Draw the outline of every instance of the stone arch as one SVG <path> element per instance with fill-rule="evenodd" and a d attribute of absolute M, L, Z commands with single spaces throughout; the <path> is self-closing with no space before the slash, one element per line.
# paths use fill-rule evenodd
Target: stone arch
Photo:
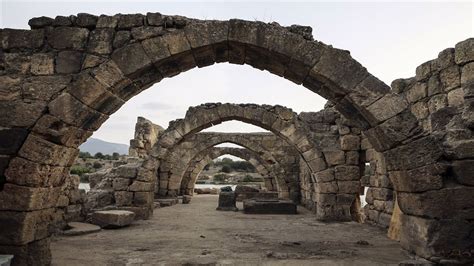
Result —
<path fill-rule="evenodd" d="M 258 154 L 259 157 L 266 162 L 273 168 L 272 172 L 276 174 L 275 178 L 278 183 L 282 197 L 288 197 L 290 192 L 287 182 L 289 181 L 278 160 L 272 155 L 272 151 L 263 146 L 260 142 L 266 138 L 272 137 L 272 140 L 280 140 L 271 133 L 227 133 L 201 132 L 186 137 L 182 141 L 161 157 L 159 157 L 160 161 L 160 166 L 158 174 L 160 184 L 158 189 L 159 195 L 164 196 L 177 194 L 184 175 L 188 165 L 194 156 L 214 146 L 224 143 L 231 143 L 241 146 Z M 186 147 L 192 147 L 192 150 L 186 149 Z M 155 145 L 154 149 L 159 149 Z M 161 144 L 158 140 L 157 145 Z"/>
<path fill-rule="evenodd" d="M 389 87 L 373 76 L 346 51 L 312 40 L 312 36 L 300 27 L 286 28 L 274 23 L 253 22 L 233 19 L 228 21 L 205 21 L 176 17 L 167 17 L 166 22 L 161 14 L 150 13 L 145 16 L 140 14 L 109 16 L 96 16 L 85 14 L 57 20 L 39 17 L 30 21 L 33 30 L 1 29 L 1 76 L 2 94 L 1 111 L 10 115 L 0 118 L 2 139 L 7 139 L 0 165 L 5 179 L 0 197 L 1 218 L 13 225 L 0 239 L 3 246 L 18 246 L 21 254 L 40 254 L 47 245 L 48 230 L 36 226 L 44 226 L 56 207 L 54 189 L 63 184 L 65 174 L 78 152 L 77 147 L 90 136 L 113 113 L 129 99 L 163 78 L 173 76 L 196 66 L 203 67 L 217 62 L 244 63 L 286 78 L 309 89 L 335 103 L 336 109 L 359 125 L 376 151 L 383 152 L 392 181 L 397 191 L 403 192 L 398 199 L 406 223 L 424 225 L 406 227 L 406 239 L 401 244 L 423 257 L 440 257 L 449 237 L 426 237 L 424 232 L 439 231 L 441 235 L 450 235 L 454 246 L 465 250 L 471 227 L 466 214 L 465 198 L 473 193 L 463 182 L 454 189 L 446 187 L 445 182 L 457 178 L 454 169 L 464 162 L 452 162 L 472 157 L 469 152 L 459 155 L 463 147 L 472 147 L 472 137 L 464 138 L 468 145 L 443 146 L 437 134 L 422 125 L 415 115 L 408 96 L 391 92 Z M 430 75 L 452 67 L 455 71 L 444 75 L 463 75 L 453 79 L 462 81 L 466 102 L 461 121 L 461 128 L 472 128 L 472 109 L 468 106 L 472 98 L 472 73 L 469 69 L 474 57 L 472 53 L 472 38 L 460 43 L 450 52 L 440 53 L 439 58 L 422 65 L 417 69 L 416 81 L 427 81 Z M 451 204 L 442 214 L 429 208 L 436 203 L 432 198 L 442 198 Z M 464 229 L 453 238 L 449 225 L 455 223 Z M 153 172 L 156 162 L 148 160 L 143 168 Z M 25 255 L 20 257 L 26 263 L 32 259 Z M 413 210 L 414 203 L 424 208 Z M 168 30 L 157 28 L 165 24 Z M 449 85 L 443 84 L 442 88 L 448 89 Z M 26 233 L 27 228 L 36 228 Z"/>
<path fill-rule="evenodd" d="M 189 164 L 182 181 L 182 188 L 185 188 L 184 194 L 192 195 L 195 183 L 199 175 L 206 165 L 210 163 L 213 160 L 223 155 L 232 155 L 240 158 L 252 164 L 255 168 L 257 173 L 258 173 L 264 177 L 264 183 L 266 188 L 270 191 L 279 191 L 278 182 L 272 182 L 274 178 L 272 178 L 272 167 L 260 157 L 257 153 L 247 149 L 224 147 L 213 147 L 197 154 L 193 159 L 192 163 Z"/>

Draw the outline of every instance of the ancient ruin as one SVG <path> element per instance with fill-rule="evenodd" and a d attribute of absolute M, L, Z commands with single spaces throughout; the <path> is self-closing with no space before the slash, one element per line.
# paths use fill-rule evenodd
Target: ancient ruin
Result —
<path fill-rule="evenodd" d="M 14 254 L 14 265 L 47 265 L 51 263 L 50 237 L 64 221 L 84 214 L 82 210 L 96 209 L 99 199 L 121 210 L 131 211 L 138 219 L 149 219 L 153 214 L 155 197 L 173 198 L 191 193 L 202 160 L 213 157 L 214 145 L 225 142 L 236 143 L 246 148 L 257 168 L 266 176 L 268 189 L 313 211 L 315 220 L 334 222 L 357 220 L 364 214 L 367 222 L 387 228 L 391 238 L 398 241 L 403 248 L 433 262 L 455 261 L 466 263 L 473 260 L 474 196 L 474 39 L 468 39 L 440 52 L 438 57 L 417 67 L 415 77 L 395 80 L 390 87 L 372 75 L 347 52 L 313 39 L 311 28 L 297 25 L 285 27 L 278 24 L 234 19 L 227 21 L 204 20 L 149 13 L 108 16 L 83 14 L 75 16 L 42 17 L 30 19 L 31 30 L 0 29 L 0 127 L 0 254 Z M 79 152 L 78 147 L 130 98 L 162 80 L 191 69 L 224 62 L 247 65 L 269 72 L 303 86 L 328 100 L 326 108 L 318 112 L 297 114 L 287 107 L 249 104 L 230 104 L 212 103 L 191 107 L 184 118 L 173 122 L 165 129 L 141 118 L 129 154 L 138 157 L 127 164 L 108 170 L 109 179 L 100 177 L 98 190 L 105 190 L 109 196 L 97 191 L 93 201 L 82 198 L 69 169 Z M 236 120 L 262 127 L 272 133 L 243 135 L 198 133 L 205 128 L 228 120 Z M 360 210 L 359 195 L 363 193 L 366 186 L 367 205 Z"/>

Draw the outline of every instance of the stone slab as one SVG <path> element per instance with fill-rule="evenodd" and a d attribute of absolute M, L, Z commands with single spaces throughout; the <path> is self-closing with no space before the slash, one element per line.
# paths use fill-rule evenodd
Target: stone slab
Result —
<path fill-rule="evenodd" d="M 108 210 L 106 211 L 97 211 L 93 213 L 91 219 L 93 224 L 100 226 L 102 228 L 117 228 L 124 227 L 129 225 L 133 222 L 135 217 L 135 213 L 130 211 L 118 210 Z"/>
<path fill-rule="evenodd" d="M 240 192 L 242 193 L 238 193 L 236 199 L 237 202 L 241 202 L 248 199 L 277 199 L 278 197 L 278 192 Z"/>
<path fill-rule="evenodd" d="M 180 201 L 176 198 L 164 198 L 160 199 L 155 199 L 155 202 L 158 202 L 160 207 L 167 207 L 172 206 L 178 203 Z"/>
<path fill-rule="evenodd" d="M 297 207 L 295 203 L 289 200 L 261 200 L 251 199 L 243 201 L 244 213 L 249 214 L 297 214 Z"/>
<path fill-rule="evenodd" d="M 218 206 L 216 209 L 216 210 L 223 211 L 238 211 L 238 209 L 236 206 L 236 197 L 235 192 L 233 192 L 221 191 L 219 194 Z"/>
<path fill-rule="evenodd" d="M 69 229 L 62 231 L 63 235 L 70 236 L 74 236 L 88 234 L 98 232 L 102 229 L 99 226 L 87 223 L 75 222 L 71 222 L 67 224 Z"/>

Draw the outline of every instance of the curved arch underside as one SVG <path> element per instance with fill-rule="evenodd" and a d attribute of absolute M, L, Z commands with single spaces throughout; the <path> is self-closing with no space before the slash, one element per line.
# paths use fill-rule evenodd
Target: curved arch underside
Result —
<path fill-rule="evenodd" d="M 279 183 L 271 181 L 276 177 L 272 172 L 272 166 L 263 160 L 257 153 L 247 149 L 224 147 L 213 147 L 197 154 L 189 165 L 184 175 L 181 185 L 181 187 L 185 194 L 192 195 L 195 184 L 204 167 L 217 158 L 224 155 L 231 155 L 242 159 L 253 165 L 258 173 L 264 178 L 264 185 L 268 191 L 279 191 L 278 184 Z"/>

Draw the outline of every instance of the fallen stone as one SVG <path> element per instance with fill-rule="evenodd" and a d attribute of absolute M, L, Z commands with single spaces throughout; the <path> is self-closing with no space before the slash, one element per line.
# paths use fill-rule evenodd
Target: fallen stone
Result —
<path fill-rule="evenodd" d="M 178 199 L 172 198 L 164 198 L 162 199 L 155 199 L 155 202 L 158 202 L 160 205 L 160 207 L 167 207 L 172 206 L 178 203 Z"/>
<path fill-rule="evenodd" d="M 67 224 L 68 229 L 62 232 L 63 235 L 70 236 L 74 236 L 88 234 L 97 232 L 101 230 L 99 226 L 87 223 L 75 222 L 71 222 Z"/>
<path fill-rule="evenodd" d="M 220 194 L 219 192 L 219 197 L 218 206 L 216 209 L 216 210 L 223 211 L 238 211 L 238 209 L 236 206 L 236 197 L 234 192 L 230 192 L 222 191 L 222 188 Z"/>
<path fill-rule="evenodd" d="M 244 213 L 249 214 L 297 214 L 297 208 L 295 203 L 289 200 L 260 200 L 251 199 L 243 201 L 243 205 L 244 209 Z"/>
<path fill-rule="evenodd" d="M 97 211 L 93 213 L 91 218 L 93 224 L 100 226 L 102 228 L 117 228 L 124 227 L 129 225 L 133 222 L 135 217 L 135 213 L 130 211 L 116 210 L 110 210 L 108 211 Z"/>

